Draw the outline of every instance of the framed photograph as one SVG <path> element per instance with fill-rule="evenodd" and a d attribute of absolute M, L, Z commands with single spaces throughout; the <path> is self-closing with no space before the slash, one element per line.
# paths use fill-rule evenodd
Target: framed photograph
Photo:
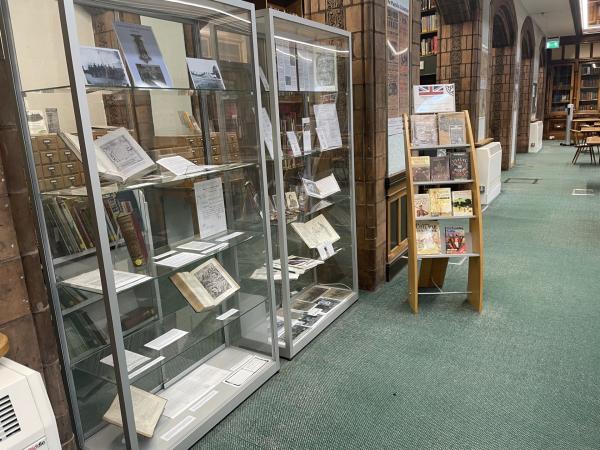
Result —
<path fill-rule="evenodd" d="M 154 87 L 163 88 L 172 87 L 173 84 L 154 34 L 151 27 L 142 25 L 122 22 L 114 22 L 114 29 L 116 33 L 127 64 L 136 87 Z"/>
<path fill-rule="evenodd" d="M 216 61 L 211 59 L 186 58 L 188 68 L 193 85 L 195 89 L 216 90 L 225 90 L 225 87 L 220 70 Z"/>
<path fill-rule="evenodd" d="M 80 54 L 82 67 L 86 80 L 86 84 L 90 86 L 127 87 L 131 85 L 123 63 L 119 50 L 110 48 L 80 46 Z"/>

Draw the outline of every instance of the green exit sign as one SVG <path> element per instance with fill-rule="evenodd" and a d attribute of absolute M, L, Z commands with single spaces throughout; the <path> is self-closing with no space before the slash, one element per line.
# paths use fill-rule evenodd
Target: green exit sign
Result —
<path fill-rule="evenodd" d="M 546 49 L 556 49 L 560 48 L 560 42 L 559 38 L 555 38 L 551 39 L 547 39 L 546 44 Z"/>

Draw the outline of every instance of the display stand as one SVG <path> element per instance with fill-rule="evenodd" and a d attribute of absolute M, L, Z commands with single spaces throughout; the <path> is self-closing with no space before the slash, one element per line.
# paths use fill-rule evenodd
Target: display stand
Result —
<path fill-rule="evenodd" d="M 237 0 L 176 2 L 161 0 L 36 0 L 36 14 L 45 25 L 31 34 L 31 4 L 16 0 L 1 0 L 2 33 L 10 61 L 43 255 L 43 262 L 59 337 L 78 448 L 97 450 L 189 448 L 279 370 L 279 357 L 275 334 L 275 309 L 266 172 L 258 115 L 261 111 L 254 6 Z M 261 281 L 251 276 L 260 267 L 265 271 Z"/>
<path fill-rule="evenodd" d="M 354 179 L 352 112 L 351 33 L 268 8 L 257 13 L 257 22 L 260 63 L 264 76 L 261 84 L 265 123 L 272 123 L 272 129 L 265 129 L 269 193 L 273 201 L 272 229 L 279 237 L 273 241 L 274 260 L 278 269 L 276 277 L 278 337 L 281 356 L 291 359 L 358 299 Z"/>
<path fill-rule="evenodd" d="M 9 341 L 7 337 L 4 334 L 0 333 L 0 358 L 4 356 L 8 353 L 9 347 Z"/>
<path fill-rule="evenodd" d="M 476 311 L 481 312 L 483 307 L 483 249 L 482 222 L 476 153 L 468 111 L 464 111 L 466 130 L 466 143 L 459 145 L 443 145 L 417 146 L 412 145 L 410 122 L 408 115 L 404 115 L 405 144 L 407 149 L 406 160 L 408 187 L 408 229 L 409 249 L 408 253 L 409 271 L 409 293 L 408 302 L 413 313 L 419 313 L 419 295 L 466 294 L 468 302 Z M 470 190 L 472 198 L 472 214 L 468 217 L 441 217 L 426 219 L 439 223 L 468 221 L 470 240 L 465 253 L 457 254 L 446 254 L 443 249 L 439 254 L 417 254 L 417 224 L 419 220 L 415 211 L 415 195 L 427 188 L 449 187 L 453 190 Z M 444 148 L 449 154 L 454 151 L 467 152 L 470 164 L 470 180 L 422 181 L 414 181 L 411 156 L 421 156 Z M 443 290 L 449 258 L 468 258 L 468 275 L 467 290 L 463 292 L 448 292 Z"/>

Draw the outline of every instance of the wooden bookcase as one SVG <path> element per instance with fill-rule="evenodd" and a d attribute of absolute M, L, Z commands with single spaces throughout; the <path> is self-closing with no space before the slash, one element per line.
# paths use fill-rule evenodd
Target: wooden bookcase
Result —
<path fill-rule="evenodd" d="M 576 111 L 579 113 L 596 113 L 600 110 L 599 105 L 600 75 L 600 63 L 589 61 L 585 62 L 581 62 L 579 65 L 576 101 Z"/>
<path fill-rule="evenodd" d="M 476 154 L 471 124 L 468 111 L 463 111 L 465 118 L 467 143 L 463 145 L 443 145 L 423 147 L 412 146 L 411 131 L 408 115 L 404 114 L 404 131 L 406 148 L 409 149 L 406 153 L 408 209 L 408 239 L 409 245 L 408 252 L 409 274 L 409 304 L 413 313 L 419 313 L 419 294 L 426 295 L 426 292 L 419 292 L 419 288 L 438 288 L 438 292 L 428 293 L 433 295 L 448 294 L 459 294 L 464 292 L 446 292 L 442 291 L 448 264 L 450 258 L 459 258 L 468 257 L 468 277 L 466 294 L 468 302 L 477 312 L 481 312 L 483 307 L 483 249 L 482 220 Z M 414 201 L 414 196 L 423 187 L 444 187 L 459 188 L 463 190 L 471 190 L 473 213 L 471 217 L 462 218 L 458 217 L 437 218 L 427 219 L 443 223 L 449 220 L 459 220 L 468 221 L 470 237 L 470 246 L 465 254 L 450 254 L 442 253 L 434 255 L 417 255 L 416 227 L 417 219 L 415 214 Z M 456 180 L 421 182 L 414 182 L 411 161 L 411 156 L 422 156 L 424 152 L 433 151 L 437 149 L 445 149 L 449 152 L 454 151 L 465 151 L 469 154 L 471 180 Z"/>

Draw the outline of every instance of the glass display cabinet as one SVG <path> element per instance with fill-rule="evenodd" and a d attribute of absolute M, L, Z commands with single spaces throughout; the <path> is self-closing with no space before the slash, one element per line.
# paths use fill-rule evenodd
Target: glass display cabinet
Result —
<path fill-rule="evenodd" d="M 2 14 L 15 88 L 21 106 L 20 118 L 44 251 L 45 268 L 59 332 L 79 446 L 88 449 L 153 449 L 188 448 L 267 380 L 279 369 L 266 172 L 258 115 L 261 110 L 254 7 L 242 1 L 178 0 L 1 0 Z"/>
<path fill-rule="evenodd" d="M 354 180 L 352 109 L 351 44 L 350 33 L 275 10 L 264 10 L 257 13 L 263 110 L 261 114 L 266 153 L 269 196 L 272 205 L 271 226 L 278 236 L 273 242 L 273 258 L 277 308 L 277 333 L 281 355 L 288 359 L 293 357 L 358 298 Z"/>

